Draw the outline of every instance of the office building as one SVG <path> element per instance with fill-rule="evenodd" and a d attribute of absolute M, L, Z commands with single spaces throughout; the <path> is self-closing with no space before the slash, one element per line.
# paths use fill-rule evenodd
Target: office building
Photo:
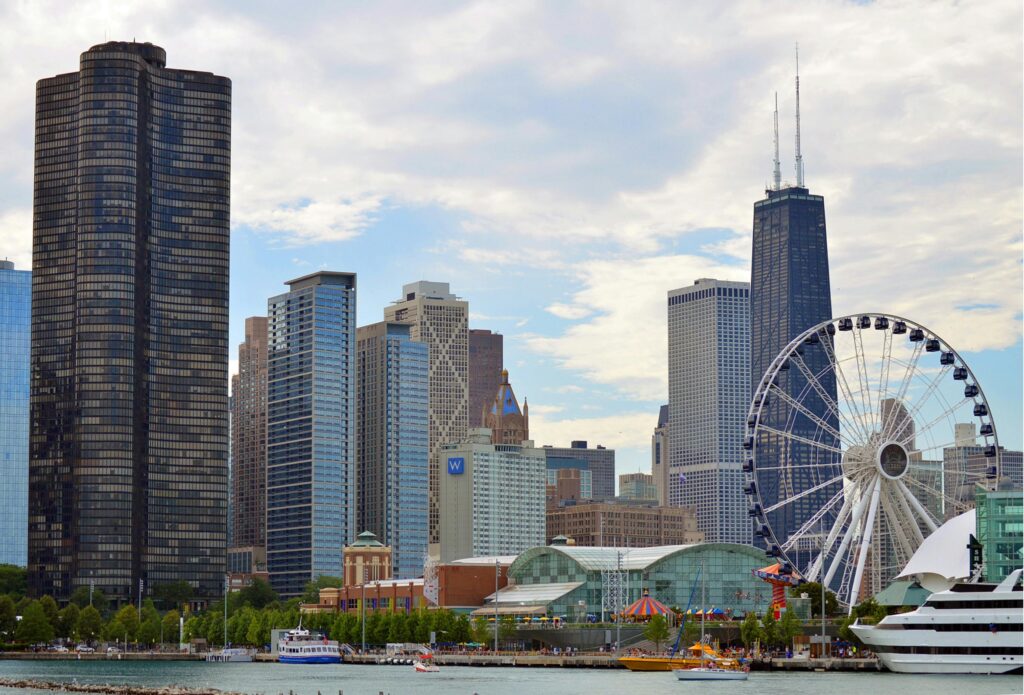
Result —
<path fill-rule="evenodd" d="M 549 459 L 574 459 L 585 463 L 593 476 L 593 499 L 611 499 L 615 497 L 615 451 L 599 445 L 594 448 L 588 448 L 588 442 L 584 440 L 573 440 L 570 447 L 557 447 L 546 445 L 542 448 Z"/>
<path fill-rule="evenodd" d="M 13 261 L 0 261 L 0 354 L 4 355 L 0 367 L 0 563 L 25 566 L 27 562 L 28 487 L 29 467 L 29 380 L 32 271 L 16 270 Z"/>
<path fill-rule="evenodd" d="M 975 493 L 976 503 L 976 536 L 982 547 L 985 580 L 992 582 L 1000 582 L 1016 569 L 1020 569 L 1024 560 L 1024 498 L 1020 489 L 991 491 L 979 486 Z"/>
<path fill-rule="evenodd" d="M 668 480 L 668 504 L 696 508 L 699 526 L 709 542 L 751 543 L 752 534 L 743 489 L 743 433 L 750 400 L 749 379 L 749 322 L 750 292 L 748 283 L 699 278 L 694 285 L 668 292 L 669 469 Z"/>
<path fill-rule="evenodd" d="M 268 337 L 268 318 L 256 316 L 245 319 L 245 341 L 238 347 L 238 373 L 232 377 L 231 444 L 231 513 L 229 518 L 232 524 L 230 556 L 234 548 L 266 548 L 266 488 Z"/>
<path fill-rule="evenodd" d="M 1020 462 L 1022 452 L 1008 451 L 1000 445 L 997 459 L 985 456 L 985 440 L 977 434 L 976 422 L 954 424 L 954 445 L 942 449 L 942 500 L 943 507 L 941 518 L 947 520 L 964 512 L 975 506 L 975 498 L 978 490 L 986 488 L 995 492 L 1000 482 L 1000 469 L 1006 486 L 1013 487 L 1012 480 L 1014 462 Z"/>
<path fill-rule="evenodd" d="M 520 444 L 524 441 L 529 439 L 529 422 L 528 405 L 524 398 L 524 405 L 520 407 L 510 384 L 507 370 L 502 370 L 499 388 L 486 411 L 484 426 L 492 432 L 492 443 L 499 444 Z"/>
<path fill-rule="evenodd" d="M 658 420 L 652 436 L 651 448 L 652 464 L 652 474 L 657 491 L 659 505 L 668 506 L 669 452 L 670 447 L 669 434 L 669 408 L 667 404 L 660 407 Z"/>
<path fill-rule="evenodd" d="M 36 105 L 28 554 L 29 592 L 65 601 L 76 587 L 95 586 L 117 602 L 136 601 L 139 590 L 187 580 L 198 597 L 222 595 L 224 586 L 227 515 L 229 211 L 230 207 L 231 81 L 211 73 L 167 68 L 165 50 L 150 43 L 107 42 L 82 53 L 79 70 L 37 82 Z"/>
<path fill-rule="evenodd" d="M 367 531 L 360 533 L 355 541 L 344 548 L 343 553 L 343 561 L 344 569 L 342 585 L 346 587 L 357 586 L 373 581 L 389 580 L 393 577 L 392 571 L 395 564 L 392 549 L 379 541 L 374 533 Z M 425 518 L 425 504 L 422 514 Z"/>
<path fill-rule="evenodd" d="M 470 329 L 468 333 L 468 344 L 469 366 L 468 376 L 469 390 L 469 406 L 468 411 L 469 427 L 485 427 L 484 418 L 484 410 L 489 408 L 500 385 L 503 366 L 503 336 L 490 330 Z"/>
<path fill-rule="evenodd" d="M 545 453 L 528 440 L 517 445 L 492 443 L 491 432 L 485 428 L 473 428 L 464 442 L 446 445 L 438 452 L 437 466 L 442 471 L 439 487 L 440 515 L 438 557 L 443 562 L 472 557 L 516 554 L 530 547 L 545 543 L 545 487 L 547 474 Z"/>
<path fill-rule="evenodd" d="M 322 575 L 342 576 L 342 547 L 356 537 L 355 422 L 356 274 L 322 271 L 286 282 L 291 290 L 268 301 L 267 537 L 267 561 L 272 586 L 285 599 L 301 594 L 306 583 Z"/>
<path fill-rule="evenodd" d="M 385 309 L 384 321 L 411 325 L 410 338 L 429 347 L 429 459 L 431 463 L 429 486 L 430 494 L 428 515 L 429 523 L 429 542 L 434 543 L 438 541 L 439 512 L 437 506 L 438 483 L 440 474 L 434 463 L 440 460 L 436 455 L 442 445 L 464 441 L 468 425 L 469 391 L 468 378 L 468 304 L 450 292 L 448 283 L 421 281 L 403 286 L 403 297 Z"/>
<path fill-rule="evenodd" d="M 427 549 L 429 464 L 428 457 L 428 384 L 429 362 L 427 345 L 410 339 L 410 325 L 381 322 L 358 328 L 356 349 L 357 403 L 356 453 L 357 467 L 358 529 L 372 534 L 390 549 L 389 561 L 394 562 L 387 575 L 403 579 L 422 576 Z"/>
<path fill-rule="evenodd" d="M 800 149 L 799 80 L 797 76 L 796 121 L 796 185 L 782 185 L 779 167 L 777 124 L 774 183 L 754 205 L 750 294 L 750 393 L 754 393 L 773 360 L 800 333 L 832 317 L 832 312 L 824 199 L 805 188 L 803 160 Z M 828 447 L 839 444 L 828 431 L 839 431 L 838 419 L 818 392 L 809 392 L 800 400 L 807 412 L 794 411 L 783 396 L 772 398 L 760 411 L 761 434 L 756 446 L 758 472 L 755 480 L 764 508 L 769 508 L 781 498 L 796 496 L 817 486 L 816 470 L 835 461 L 824 459 Z M 840 491 L 839 482 L 815 490 L 778 510 L 767 512 L 767 519 L 753 519 L 757 523 L 767 521 L 780 545 Z M 817 374 L 827 400 L 836 402 L 835 374 L 830 368 L 829 349 L 830 337 L 802 349 L 801 362 L 811 374 Z M 794 398 L 800 398 L 808 384 L 802 368 L 780 371 L 776 389 Z M 777 474 L 782 461 L 788 462 L 788 475 Z M 824 446 L 815 448 L 800 439 L 815 441 Z M 787 432 L 788 436 L 773 434 L 771 430 Z"/>
<path fill-rule="evenodd" d="M 679 545 L 703 542 L 705 535 L 699 530 L 694 508 L 687 507 L 664 507 L 642 502 L 631 503 L 621 500 L 617 502 L 590 502 L 548 510 L 546 523 L 548 540 L 561 536 L 573 539 L 578 546 L 610 547 L 647 547 L 663 545 Z"/>
<path fill-rule="evenodd" d="M 574 459 L 564 459 L 546 458 L 546 509 L 577 504 L 593 500 L 593 479 L 586 462 Z"/>
<path fill-rule="evenodd" d="M 627 501 L 644 502 L 657 504 L 658 491 L 653 474 L 639 473 L 619 474 L 619 498 Z"/>

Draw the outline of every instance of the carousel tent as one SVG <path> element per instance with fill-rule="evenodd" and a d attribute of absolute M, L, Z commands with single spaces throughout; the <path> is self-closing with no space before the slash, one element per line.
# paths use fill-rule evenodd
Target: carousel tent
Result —
<path fill-rule="evenodd" d="M 643 596 L 624 610 L 623 615 L 627 617 L 639 618 L 660 615 L 666 616 L 670 613 L 670 609 L 662 603 L 651 597 L 646 592 Z"/>

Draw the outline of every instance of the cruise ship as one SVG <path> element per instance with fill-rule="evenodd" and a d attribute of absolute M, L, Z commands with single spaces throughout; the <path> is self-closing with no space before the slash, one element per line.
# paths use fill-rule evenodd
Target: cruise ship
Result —
<path fill-rule="evenodd" d="M 1019 674 L 1024 666 L 1024 633 L 1022 629 L 1022 570 L 1018 569 L 1000 583 L 957 583 L 947 590 L 932 594 L 922 606 L 911 612 L 888 616 L 875 626 L 855 624 L 851 626 L 858 638 L 876 652 L 883 665 L 891 671 L 904 673 Z"/>

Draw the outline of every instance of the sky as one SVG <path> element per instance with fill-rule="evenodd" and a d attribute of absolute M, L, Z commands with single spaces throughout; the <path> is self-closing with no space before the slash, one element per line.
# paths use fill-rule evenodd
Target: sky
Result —
<path fill-rule="evenodd" d="M 285 291 L 284 282 L 320 268 L 358 273 L 358 323 L 378 322 L 405 282 L 443 281 L 470 304 L 470 327 L 501 331 L 512 387 L 530 403 L 531 434 L 537 443 L 564 446 L 576 438 L 617 449 L 618 472 L 650 470 L 650 437 L 667 394 L 666 292 L 704 277 L 749 281 L 752 209 L 771 177 L 773 98 L 778 91 L 783 179 L 793 180 L 794 44 L 799 41 L 803 156 L 808 187 L 825 197 L 834 313 L 884 312 L 909 317 L 931 329 L 964 355 L 988 395 L 1002 445 L 1022 448 L 1022 7 L 1018 0 L 984 2 L 445 2 L 209 2 L 137 1 L 4 2 L 0 13 L 0 255 L 30 266 L 34 89 L 36 79 L 77 70 L 80 53 L 105 40 L 151 41 L 167 49 L 168 67 L 211 71 L 233 80 L 231 320 L 232 369 L 246 316 L 265 314 L 267 298 Z"/>

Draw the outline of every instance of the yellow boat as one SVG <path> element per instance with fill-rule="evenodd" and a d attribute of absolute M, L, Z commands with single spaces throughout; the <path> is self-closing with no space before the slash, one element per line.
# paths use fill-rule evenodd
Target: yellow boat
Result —
<path fill-rule="evenodd" d="M 689 648 L 690 655 L 681 654 L 674 656 L 654 656 L 620 657 L 617 661 L 632 671 L 670 671 L 674 669 L 684 669 L 700 667 L 702 663 L 701 654 L 702 648 L 704 653 L 703 660 L 705 664 L 710 661 L 720 668 L 731 670 L 742 670 L 742 665 L 735 659 L 724 657 L 712 647 L 696 643 Z"/>

